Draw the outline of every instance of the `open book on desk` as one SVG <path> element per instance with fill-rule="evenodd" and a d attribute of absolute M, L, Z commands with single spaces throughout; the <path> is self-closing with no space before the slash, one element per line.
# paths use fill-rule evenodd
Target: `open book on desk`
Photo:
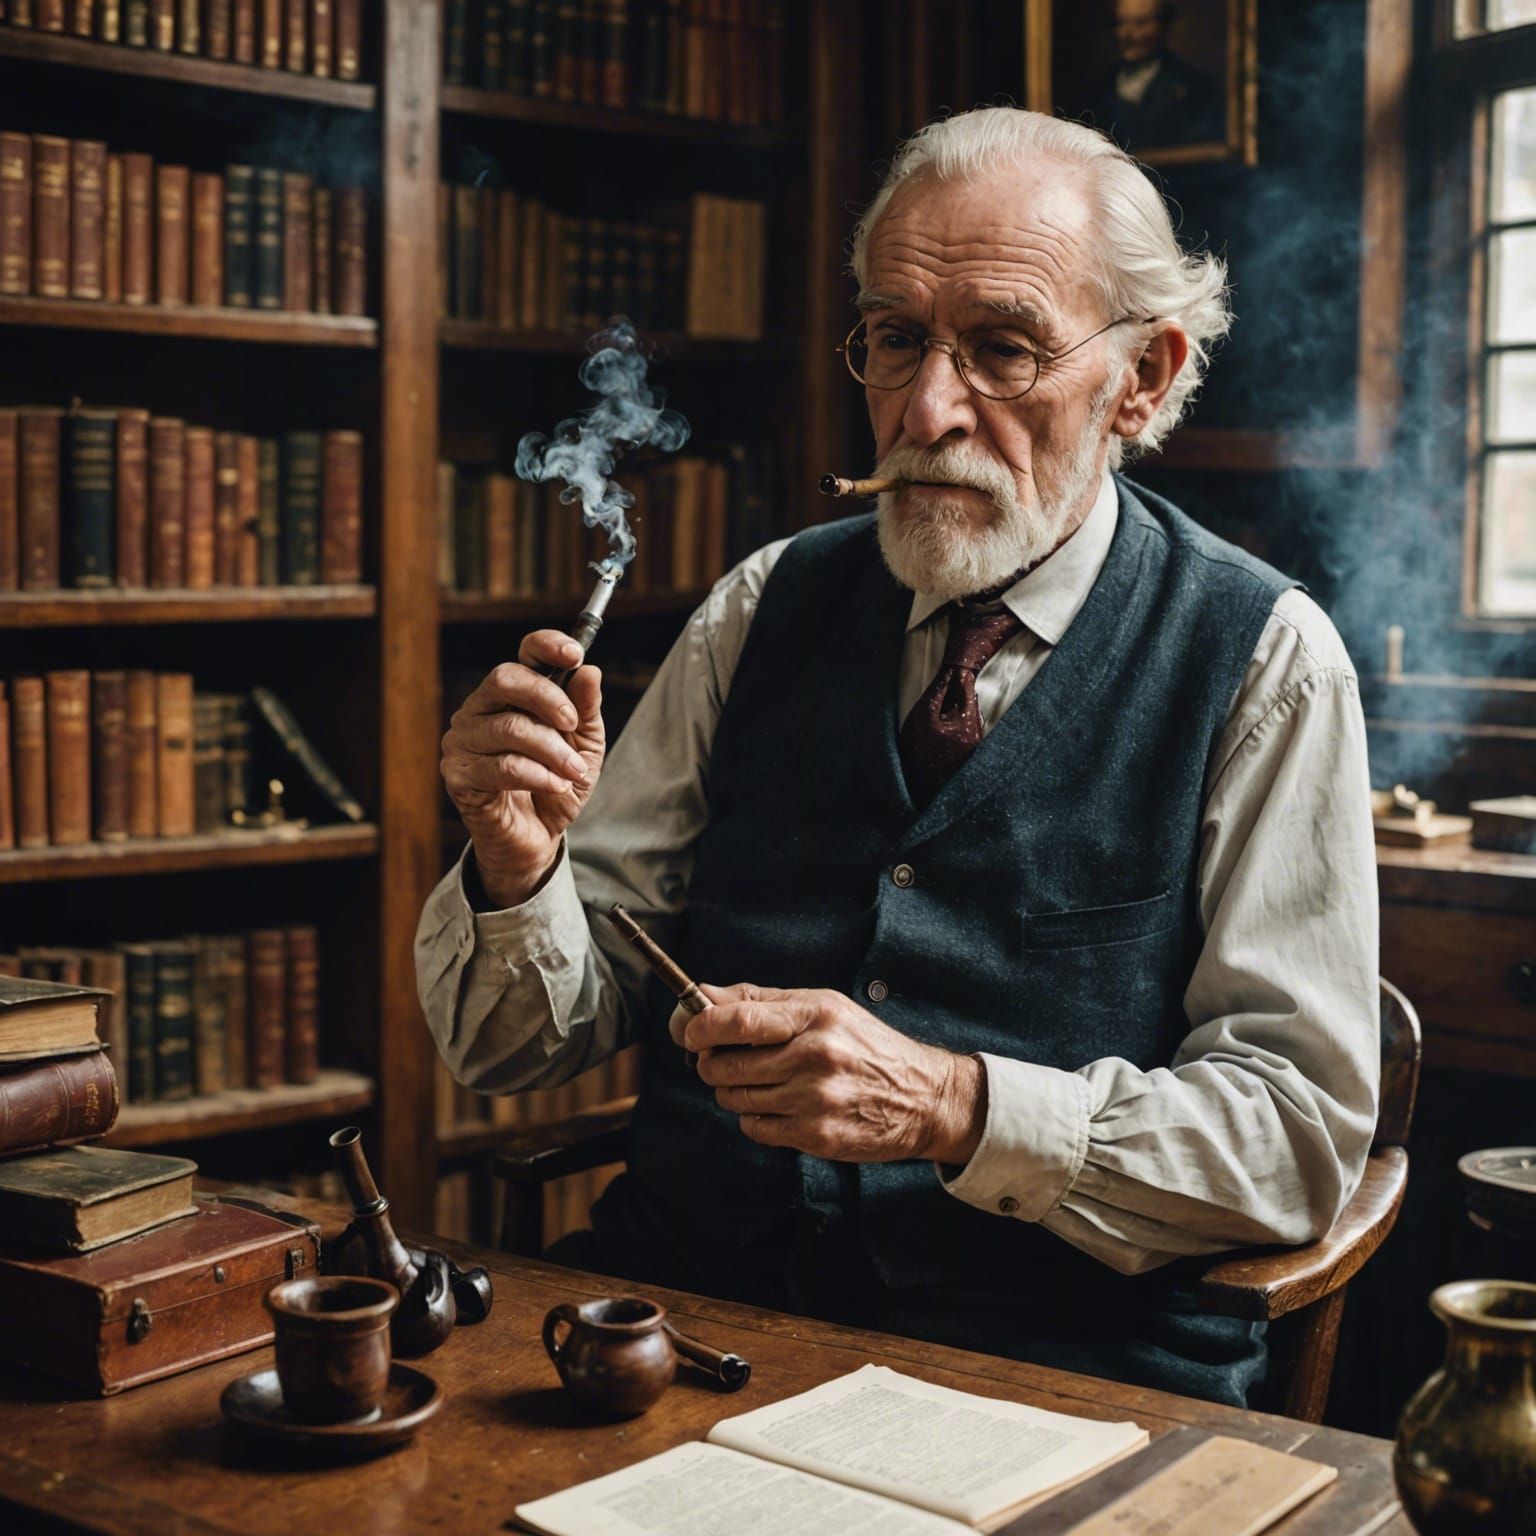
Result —
<path fill-rule="evenodd" d="M 993 1531 L 1023 1510 L 1147 1444 L 1148 1433 L 1133 1422 L 1107 1423 L 1065 1415 L 936 1386 L 883 1367 L 871 1365 L 808 1392 L 716 1424 L 704 1442 L 690 1442 L 618 1472 L 516 1508 L 517 1520 L 544 1536 L 808 1536 L 823 1532 L 855 1536 L 968 1536 L 975 1530 Z"/>

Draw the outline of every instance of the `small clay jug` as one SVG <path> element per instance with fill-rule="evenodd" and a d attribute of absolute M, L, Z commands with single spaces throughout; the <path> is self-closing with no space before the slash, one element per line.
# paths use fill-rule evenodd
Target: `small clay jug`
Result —
<path fill-rule="evenodd" d="M 1394 1457 L 1395 1481 L 1408 1516 L 1421 1536 L 1527 1536 L 1536 1531 L 1536 1283 L 1472 1280 L 1443 1285 L 1433 1292 L 1429 1305 L 1449 1330 L 1444 1366 L 1410 1400 L 1400 1421 Z"/>
<path fill-rule="evenodd" d="M 263 1298 L 274 1319 L 276 1366 L 286 1411 L 297 1423 L 330 1424 L 362 1420 L 380 1408 L 391 1365 L 390 1321 L 399 1303 L 399 1292 L 391 1283 L 360 1276 L 316 1276 L 278 1283 Z"/>
<path fill-rule="evenodd" d="M 666 1312 L 659 1304 L 637 1296 L 615 1296 L 595 1299 L 576 1306 L 566 1303 L 552 1308 L 543 1322 L 543 1343 L 564 1385 L 585 1410 L 602 1417 L 632 1417 L 647 1410 L 674 1380 L 678 1359 L 666 1326 Z M 558 1343 L 556 1336 L 563 1323 L 570 1331 Z"/>

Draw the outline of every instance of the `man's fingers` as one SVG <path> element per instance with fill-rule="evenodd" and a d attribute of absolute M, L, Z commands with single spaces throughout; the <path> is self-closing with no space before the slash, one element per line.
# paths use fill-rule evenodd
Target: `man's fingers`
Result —
<path fill-rule="evenodd" d="M 710 1049 L 700 1057 L 697 1070 L 700 1077 L 706 1084 L 716 1088 L 739 1085 L 777 1085 L 788 1081 L 793 1074 L 792 1044 L 788 1046 L 744 1047 L 730 1047 Z"/>
<path fill-rule="evenodd" d="M 499 756 L 508 753 L 521 754 L 572 780 L 584 782 L 589 774 L 586 760 L 570 746 L 561 733 L 520 712 L 507 711 L 499 714 L 474 717 L 454 732 L 451 746 L 469 755 Z"/>
<path fill-rule="evenodd" d="M 523 710 L 557 729 L 574 730 L 579 720 L 578 710 L 564 691 L 551 680 L 538 674 L 525 664 L 505 662 L 492 669 L 468 697 L 454 719 L 455 725 L 474 715 L 499 713 L 511 707 Z M 568 641 L 572 648 L 580 653 L 574 641 Z"/>
<path fill-rule="evenodd" d="M 528 667 L 548 666 L 560 669 L 572 668 L 579 665 L 584 657 L 581 647 L 570 635 L 555 629 L 533 631 L 524 637 L 519 649 L 518 660 Z"/>
<path fill-rule="evenodd" d="M 588 664 L 580 667 L 571 677 L 566 692 L 569 702 L 577 716 L 576 728 L 580 736 L 585 737 L 597 732 L 600 740 L 602 728 L 601 707 L 602 701 L 601 672 L 598 667 Z"/>
<path fill-rule="evenodd" d="M 810 1023 L 812 1010 L 809 1004 L 793 993 L 781 993 L 777 998 L 748 1001 L 721 1001 L 690 1020 L 685 1031 L 683 1043 L 687 1049 L 697 1052 L 725 1046 L 765 1046 L 782 1045 L 798 1036 Z"/>
<path fill-rule="evenodd" d="M 508 753 L 499 755 L 461 754 L 444 764 L 443 777 L 450 794 L 460 791 L 499 793 L 511 791 L 558 795 L 576 792 L 579 786 L 572 780 L 521 754 Z"/>
<path fill-rule="evenodd" d="M 791 1115 L 804 1108 L 802 1090 L 797 1084 L 785 1082 L 716 1088 L 715 1098 L 720 1107 L 738 1115 Z"/>

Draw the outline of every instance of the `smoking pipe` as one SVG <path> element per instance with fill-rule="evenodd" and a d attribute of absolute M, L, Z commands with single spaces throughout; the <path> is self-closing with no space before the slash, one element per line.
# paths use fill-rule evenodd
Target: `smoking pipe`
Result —
<path fill-rule="evenodd" d="M 597 579 L 570 635 L 578 643 L 585 657 L 602 626 L 605 613 L 625 567 L 610 556 L 590 567 L 596 572 Z M 565 688 L 575 668 L 542 664 L 535 669 L 553 680 L 559 687 Z"/>
<path fill-rule="evenodd" d="M 458 1309 L 449 1259 L 439 1252 L 407 1248 L 399 1239 L 388 1216 L 389 1203 L 378 1190 L 362 1148 L 360 1127 L 348 1126 L 328 1138 L 354 1210 L 353 1220 L 340 1239 L 339 1248 L 343 1254 L 361 1255 L 361 1270 L 371 1277 L 388 1281 L 397 1287 L 402 1298 L 390 1324 L 393 1353 L 403 1357 L 426 1355 L 443 1343 L 456 1325 Z"/>

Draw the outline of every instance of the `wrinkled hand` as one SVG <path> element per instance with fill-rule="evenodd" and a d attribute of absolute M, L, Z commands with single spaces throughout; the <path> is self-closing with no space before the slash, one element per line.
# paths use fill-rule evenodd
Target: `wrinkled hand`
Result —
<path fill-rule="evenodd" d="M 488 896 L 504 907 L 520 904 L 536 889 L 558 858 L 562 837 L 590 796 L 603 762 L 605 747 L 600 674 L 594 666 L 582 665 L 571 677 L 567 692 L 534 669 L 539 663 L 568 666 L 582 659 L 579 644 L 559 631 L 545 630 L 524 637 L 517 663 L 503 663 L 491 671 L 454 714 L 441 744 L 441 770 L 446 788 L 471 837 L 481 881 Z"/>
<path fill-rule="evenodd" d="M 967 1162 L 978 1144 L 985 1117 L 985 1072 L 979 1060 L 923 1044 L 895 1030 L 843 994 L 827 990 L 785 990 L 743 985 L 703 988 L 713 1005 L 698 1016 L 676 1011 L 670 1025 L 674 1041 L 698 1054 L 697 1071 L 723 1108 L 737 1114 L 744 1134 L 763 1145 L 787 1147 L 826 1159 L 862 1163 L 924 1158 L 955 1165 Z"/>

